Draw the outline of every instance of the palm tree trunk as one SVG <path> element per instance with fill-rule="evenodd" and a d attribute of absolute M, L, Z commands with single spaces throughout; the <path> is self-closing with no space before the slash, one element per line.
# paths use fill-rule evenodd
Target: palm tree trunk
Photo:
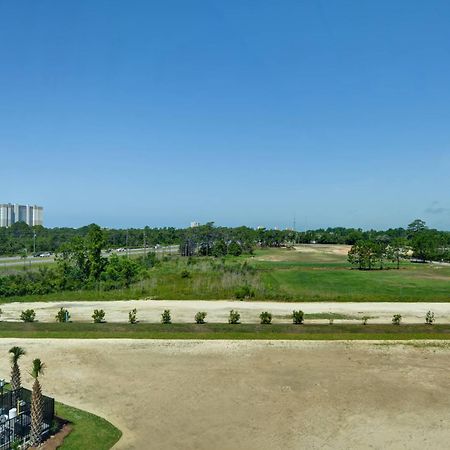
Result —
<path fill-rule="evenodd" d="M 43 400 L 40 383 L 36 378 L 33 387 L 32 391 L 31 408 L 31 420 L 30 443 L 32 447 L 38 447 L 41 442 L 43 419 Z"/>
<path fill-rule="evenodd" d="M 17 363 L 14 363 L 12 367 L 11 374 L 11 387 L 12 391 L 15 391 L 21 388 L 21 376 L 19 367 Z"/>

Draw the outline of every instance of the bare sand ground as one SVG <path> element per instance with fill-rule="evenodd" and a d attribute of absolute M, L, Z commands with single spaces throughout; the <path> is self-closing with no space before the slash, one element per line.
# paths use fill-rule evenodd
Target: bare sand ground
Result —
<path fill-rule="evenodd" d="M 298 252 L 315 255 L 319 261 L 324 258 L 326 259 L 330 257 L 343 256 L 347 256 L 348 253 L 351 247 L 350 245 L 313 244 L 302 244 L 294 246 L 294 249 Z M 263 261 L 286 261 L 292 258 L 297 259 L 296 255 L 289 252 L 282 252 L 284 253 L 267 254 L 254 257 L 256 260 Z"/>
<path fill-rule="evenodd" d="M 301 244 L 294 247 L 297 251 L 300 251 L 306 253 L 328 253 L 338 255 L 347 255 L 351 247 L 350 245 L 330 244 Z"/>
<path fill-rule="evenodd" d="M 326 313 L 331 312 L 354 316 L 353 321 L 365 315 L 370 316 L 369 323 L 390 323 L 394 314 L 401 314 L 405 323 L 423 323 L 427 311 L 432 310 L 435 314 L 437 323 L 450 323 L 450 303 L 414 303 L 380 302 L 361 303 L 313 302 L 291 303 L 281 302 L 233 301 L 165 300 L 131 300 L 125 301 L 47 302 L 17 303 L 10 303 L 2 305 L 2 320 L 11 321 L 19 320 L 20 312 L 26 309 L 34 309 L 36 313 L 36 320 L 44 322 L 55 322 L 55 316 L 60 307 L 69 308 L 72 321 L 90 321 L 94 309 L 104 309 L 106 313 L 106 320 L 110 322 L 126 322 L 128 318 L 128 312 L 135 307 L 138 311 L 138 319 L 142 322 L 159 322 L 164 309 L 171 309 L 173 322 L 184 322 L 193 323 L 196 311 L 207 311 L 207 321 L 212 322 L 226 323 L 231 309 L 239 310 L 241 317 L 241 321 L 245 323 L 254 323 L 259 322 L 259 314 L 263 311 L 269 311 L 274 315 L 273 323 L 291 322 L 289 316 L 294 309 L 301 309 L 306 313 Z M 335 320 L 335 323 L 344 322 L 352 322 L 352 320 Z M 318 323 L 326 320 L 311 320 Z"/>
<path fill-rule="evenodd" d="M 42 380 L 44 392 L 66 403 L 95 413 L 108 419 L 123 431 L 123 437 L 116 446 L 116 450 L 147 449 L 251 450 L 256 449 L 447 449 L 450 441 L 450 378 L 447 371 L 450 366 L 450 347 L 444 343 L 428 348 L 400 344 L 382 345 L 372 342 L 196 341 L 73 340 L 37 340 L 1 339 L 0 344 L 0 376 L 7 377 L 9 373 L 7 350 L 15 343 L 25 347 L 28 353 L 22 362 L 24 385 L 31 385 L 31 380 L 25 369 L 34 357 L 41 357 L 48 367 Z"/>

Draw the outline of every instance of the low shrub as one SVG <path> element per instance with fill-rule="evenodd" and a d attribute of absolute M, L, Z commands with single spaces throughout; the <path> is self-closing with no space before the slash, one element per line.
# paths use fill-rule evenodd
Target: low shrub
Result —
<path fill-rule="evenodd" d="M 28 309 L 21 312 L 20 319 L 21 320 L 24 322 L 34 322 L 35 320 L 36 314 L 34 310 L 32 309 Z"/>
<path fill-rule="evenodd" d="M 190 278 L 191 276 L 190 272 L 188 270 L 184 270 L 182 271 L 181 272 L 181 278 L 186 279 L 186 278 Z"/>
<path fill-rule="evenodd" d="M 303 324 L 304 320 L 304 312 L 301 310 L 296 311 L 294 310 L 292 314 L 293 323 L 296 324 Z"/>
<path fill-rule="evenodd" d="M 228 323 L 231 324 L 238 324 L 240 321 L 240 315 L 237 311 L 233 310 L 231 310 L 229 316 Z"/>
<path fill-rule="evenodd" d="M 198 324 L 203 324 L 205 323 L 205 319 L 207 315 L 207 313 L 205 312 L 197 312 L 195 316 L 195 322 Z"/>
<path fill-rule="evenodd" d="M 105 315 L 106 315 L 103 309 L 97 310 L 99 309 L 95 309 L 93 314 L 92 317 L 94 323 L 104 323 L 105 321 Z"/>
<path fill-rule="evenodd" d="M 70 318 L 70 314 L 68 310 L 62 307 L 61 307 L 55 317 L 56 321 L 61 323 L 68 322 L 69 322 Z"/>
<path fill-rule="evenodd" d="M 61 426 L 59 421 L 55 419 L 53 419 L 51 423 L 50 430 L 51 434 L 54 435 L 61 429 Z"/>
<path fill-rule="evenodd" d="M 21 450 L 21 440 L 19 439 L 15 439 L 11 444 L 11 450 Z"/>
<path fill-rule="evenodd" d="M 172 323 L 171 319 L 171 315 L 170 310 L 164 310 L 164 311 L 161 315 L 161 323 L 166 324 L 170 324 Z"/>
<path fill-rule="evenodd" d="M 235 298 L 239 300 L 250 299 L 248 298 L 253 298 L 255 295 L 254 291 L 247 285 L 243 285 L 238 288 L 235 292 Z"/>
<path fill-rule="evenodd" d="M 362 319 L 362 323 L 363 325 L 367 325 L 367 324 L 369 317 L 370 316 L 363 316 Z"/>
<path fill-rule="evenodd" d="M 401 314 L 395 314 L 392 319 L 392 323 L 395 325 L 400 325 L 400 321 L 401 323 L 402 318 Z"/>
<path fill-rule="evenodd" d="M 435 321 L 435 316 L 433 311 L 429 310 L 426 315 L 425 320 L 426 320 L 426 324 L 432 325 Z"/>
<path fill-rule="evenodd" d="M 128 318 L 129 323 L 132 324 L 136 324 L 138 322 L 137 317 L 137 310 L 135 307 L 133 310 L 129 311 Z"/>
<path fill-rule="evenodd" d="M 333 325 L 334 321 L 334 318 L 329 318 L 329 325 Z"/>
<path fill-rule="evenodd" d="M 271 324 L 272 319 L 272 315 L 270 312 L 264 311 L 266 312 L 262 312 L 259 317 L 260 317 L 260 323 L 263 324 Z"/>

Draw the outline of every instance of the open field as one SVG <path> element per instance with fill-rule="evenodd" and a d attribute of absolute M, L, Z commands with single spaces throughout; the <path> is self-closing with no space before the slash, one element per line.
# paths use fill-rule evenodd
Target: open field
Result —
<path fill-rule="evenodd" d="M 29 351 L 21 363 L 28 368 L 33 357 L 40 356 L 49 368 L 42 380 L 44 392 L 64 402 L 106 418 L 123 431 L 123 437 L 114 448 L 118 450 L 147 449 L 319 449 L 447 449 L 450 436 L 450 409 L 448 368 L 450 364 L 450 346 L 443 343 L 407 345 L 382 345 L 360 342 L 208 341 L 86 340 L 80 341 L 52 340 L 2 339 L 0 343 L 0 352 L 5 355 L 10 347 L 18 343 Z M 6 355 L 0 362 L 2 377 L 10 373 Z M 24 384 L 31 385 L 31 377 L 24 371 Z"/>
<path fill-rule="evenodd" d="M 397 271 L 392 264 L 388 270 L 377 270 L 367 271 L 351 270 L 347 261 L 347 253 L 350 247 L 339 245 L 304 245 L 296 247 L 296 250 L 278 249 L 260 250 L 255 257 L 257 266 L 262 273 L 265 286 L 273 290 L 283 291 L 286 298 L 298 301 L 387 301 L 450 301 L 450 267 L 431 264 L 415 264 L 404 261 Z"/>
<path fill-rule="evenodd" d="M 64 307 L 68 309 L 74 322 L 91 322 L 94 309 L 104 309 L 106 313 L 106 321 L 115 323 L 128 322 L 128 312 L 134 308 L 138 310 L 138 320 L 143 323 L 159 323 L 164 309 L 170 309 L 173 323 L 194 323 L 194 314 L 201 310 L 208 313 L 206 321 L 213 323 L 227 323 L 230 309 L 239 310 L 242 323 L 259 323 L 259 315 L 263 310 L 273 313 L 273 323 L 292 323 L 290 315 L 294 309 L 302 309 L 306 315 L 307 322 L 322 323 L 330 316 L 336 318 L 335 323 L 359 323 L 363 316 L 370 316 L 369 323 L 391 323 L 393 314 L 401 314 L 405 323 L 423 323 L 427 310 L 432 310 L 435 314 L 437 323 L 450 323 L 450 303 L 405 303 L 383 302 L 378 303 L 326 302 L 304 302 L 296 304 L 287 302 L 237 301 L 163 300 L 133 300 L 129 301 L 38 302 L 22 303 L 9 303 L 1 305 L 2 313 L 1 320 L 7 322 L 18 321 L 21 311 L 28 309 L 34 309 L 36 313 L 36 320 L 43 322 L 55 322 L 55 315 L 60 308 Z"/>
<path fill-rule="evenodd" d="M 253 299 L 265 301 L 312 302 L 334 301 L 339 302 L 450 302 L 450 266 L 438 264 L 418 264 L 403 262 L 397 271 L 392 264 L 387 270 L 353 271 L 347 261 L 348 246 L 338 245 L 299 245 L 295 249 L 277 248 L 257 250 L 254 256 L 228 257 L 224 259 L 208 258 L 197 258 L 191 259 L 174 256 L 164 258 L 157 266 L 149 270 L 143 279 L 126 288 L 111 290 L 103 289 L 101 281 L 96 290 L 65 291 L 47 294 L 3 298 L 3 302 L 26 301 L 84 301 L 141 299 L 186 300 L 220 300 L 233 299 L 240 288 L 247 285 L 253 294 Z M 23 272 L 23 268 L 16 267 L 2 270 L 1 274 Z M 188 271 L 189 277 L 182 277 L 182 273 Z M 26 270 L 37 270 L 37 267 Z"/>

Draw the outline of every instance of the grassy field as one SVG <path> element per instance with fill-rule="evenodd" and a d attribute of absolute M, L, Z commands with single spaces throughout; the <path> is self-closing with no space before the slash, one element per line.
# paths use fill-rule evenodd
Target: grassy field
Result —
<path fill-rule="evenodd" d="M 228 257 L 223 259 L 205 258 L 195 258 L 191 260 L 174 256 L 166 259 L 148 272 L 147 276 L 129 288 L 105 291 L 100 283 L 98 290 L 68 291 L 37 296 L 12 297 L 3 299 L 3 302 L 21 301 L 72 301 L 141 299 L 145 298 L 158 299 L 188 299 L 209 300 L 234 298 L 237 290 L 243 286 L 248 286 L 254 294 L 253 300 L 274 300 L 298 302 L 305 301 L 350 301 L 363 302 L 378 301 L 421 302 L 438 301 L 443 302 L 450 301 L 450 267 L 433 264 L 418 264 L 403 262 L 398 270 L 392 265 L 384 270 L 361 271 L 352 269 L 347 261 L 348 246 L 318 245 L 303 245 L 294 250 L 289 250 L 284 248 L 257 250 L 254 256 Z M 185 279 L 180 275 L 185 269 L 190 273 Z M 10 268 L 11 272 L 21 270 L 17 268 Z"/>
<path fill-rule="evenodd" d="M 450 301 L 450 267 L 427 264 L 415 264 L 408 262 L 401 263 L 399 271 L 392 266 L 385 270 L 360 271 L 351 269 L 347 262 L 345 252 L 335 253 L 333 246 L 326 246 L 318 247 L 316 251 L 311 251 L 311 247 L 304 246 L 297 251 L 282 249 L 268 250 L 259 252 L 256 256 L 258 269 L 263 272 L 262 277 L 266 286 L 273 290 L 282 291 L 287 298 L 296 301 L 444 301 Z"/>
<path fill-rule="evenodd" d="M 55 401 L 56 415 L 72 423 L 73 429 L 71 433 L 65 438 L 63 444 L 60 448 L 64 450 L 84 450 L 88 449 L 103 450 L 108 450 L 112 448 L 115 443 L 119 440 L 122 434 L 120 430 L 104 419 L 88 412 L 57 402 Z"/>
<path fill-rule="evenodd" d="M 450 339 L 450 324 L 436 324 L 431 326 L 423 324 L 404 324 L 397 326 L 389 324 L 335 324 L 331 325 L 323 324 L 305 324 L 301 325 L 283 324 L 262 325 L 258 324 L 205 324 L 201 325 L 193 324 L 137 324 L 133 325 L 113 323 L 95 324 L 91 323 L 68 323 L 64 324 L 54 323 L 0 323 L 0 338 L 45 338 L 86 339 L 109 338 L 144 339 L 196 339 L 209 340 L 220 339 L 243 340 L 251 339 L 323 340 L 365 340 L 380 339 L 384 340 L 439 339 Z"/>

